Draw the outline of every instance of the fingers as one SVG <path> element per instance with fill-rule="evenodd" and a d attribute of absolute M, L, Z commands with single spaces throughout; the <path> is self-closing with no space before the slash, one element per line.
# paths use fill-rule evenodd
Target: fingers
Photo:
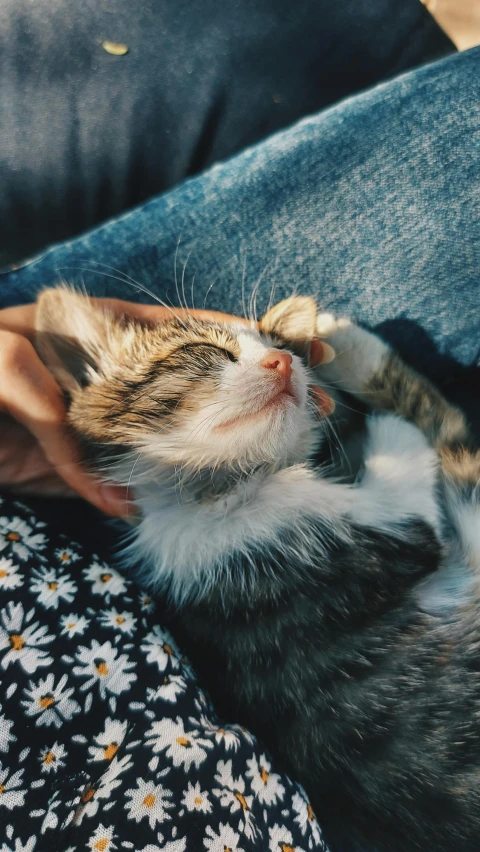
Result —
<path fill-rule="evenodd" d="M 330 416 L 335 411 L 335 402 L 323 389 L 316 385 L 310 385 L 309 388 L 310 394 L 320 415 L 326 417 Z"/>
<path fill-rule="evenodd" d="M 74 440 L 68 433 L 65 420 L 66 412 L 61 390 L 53 377 L 38 357 L 31 343 L 23 336 L 10 331 L 0 330 L 0 409 L 8 413 L 27 428 L 35 438 L 51 465 L 68 486 L 106 513 L 114 515 L 127 515 L 126 490 L 117 486 L 103 486 L 81 468 L 78 449 Z"/>
<path fill-rule="evenodd" d="M 226 313 L 199 309 L 186 309 L 174 307 L 171 308 L 159 305 L 149 305 L 133 303 L 126 301 L 115 299 L 93 299 L 94 302 L 109 309 L 116 314 L 130 316 L 136 319 L 157 323 L 171 319 L 172 317 L 179 318 L 190 316 L 200 320 L 223 323 L 241 323 L 246 325 L 250 325 L 249 321 L 239 317 Z"/>

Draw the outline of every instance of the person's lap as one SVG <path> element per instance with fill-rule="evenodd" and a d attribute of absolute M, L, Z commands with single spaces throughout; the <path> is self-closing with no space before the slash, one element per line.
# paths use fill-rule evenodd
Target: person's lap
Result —
<path fill-rule="evenodd" d="M 315 294 L 322 307 L 352 314 L 359 320 L 375 325 L 382 323 L 386 334 L 398 340 L 408 356 L 441 380 L 451 358 L 465 369 L 476 363 L 479 346 L 478 295 L 479 228 L 477 211 L 479 150 L 476 141 L 480 51 L 472 51 L 408 75 L 311 118 L 171 192 L 73 242 L 55 247 L 28 265 L 0 278 L 2 305 L 31 300 L 41 287 L 65 280 L 84 284 L 92 294 L 147 300 L 143 287 L 177 304 L 176 276 L 179 293 L 190 299 L 192 289 L 196 305 L 232 311 L 242 311 L 242 283 L 246 302 L 256 301 L 259 313 L 271 297 L 277 299 L 296 291 Z M 81 683 L 88 656 L 79 648 L 60 649 L 51 668 Z M 96 730 L 85 716 L 86 737 L 98 735 L 111 708 L 98 671 L 90 688 L 103 717 Z M 102 658 L 93 656 L 89 666 L 109 667 L 109 660 L 135 651 L 113 643 L 104 624 L 101 642 L 111 642 Z M 57 583 L 40 573 L 42 566 L 30 563 L 37 573 L 20 600 L 41 605 L 41 581 Z M 137 776 L 168 786 L 168 773 L 163 781 L 155 775 L 172 765 L 147 762 Z M 237 845 L 245 849 L 263 849 L 277 835 L 266 832 L 256 847 L 243 830 Z M 97 812 L 108 828 L 107 795 L 98 810 L 80 823 L 93 831 Z M 231 767 L 232 776 L 243 778 L 244 788 L 235 790 L 250 809 L 247 776 L 236 764 Z M 72 583 L 92 585 L 84 594 L 95 594 L 88 564 L 77 578 L 72 564 Z M 151 672 L 144 685 L 154 689 L 164 672 L 144 661 L 140 664 Z M 240 836 L 237 820 L 225 794 L 225 821 Z M 321 849 L 321 841 L 302 836 L 297 847 Z M 145 732 L 145 760 L 154 760 L 152 737 Z M 122 816 L 122 832 L 138 825 Z M 61 730 L 52 729 L 52 741 L 61 743 Z M 58 618 L 61 610 L 49 608 L 47 616 Z M 96 743 L 77 741 L 85 751 Z M 124 661 L 125 674 L 138 671 Z M 53 642 L 42 649 L 53 657 Z M 121 788 L 124 804 L 130 801 L 125 788 Z M 87 618 L 99 618 L 94 605 Z M 237 795 L 237 801 L 246 821 L 245 807 Z M 5 677 L 6 691 L 16 681 Z M 207 817 L 201 817 L 205 840 Z M 74 713 L 75 726 L 84 717 Z M 164 838 L 174 839 L 163 827 Z M 218 758 L 228 764 L 229 754 Z M 44 678 L 41 667 L 35 678 Z M 212 777 L 221 770 L 213 766 Z M 6 604 L 2 617 L 9 617 Z"/>

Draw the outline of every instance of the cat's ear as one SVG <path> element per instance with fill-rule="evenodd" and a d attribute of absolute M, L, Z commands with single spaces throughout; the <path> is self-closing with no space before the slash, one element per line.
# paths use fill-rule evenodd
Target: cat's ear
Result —
<path fill-rule="evenodd" d="M 315 335 L 317 308 L 314 298 L 303 296 L 286 298 L 273 307 L 265 314 L 260 323 L 260 332 L 283 340 L 295 348 L 302 348 L 308 345 Z"/>
<path fill-rule="evenodd" d="M 38 298 L 35 324 L 36 330 L 34 343 L 39 356 L 55 377 L 63 390 L 70 392 L 96 381 L 104 374 L 109 362 L 110 335 L 113 317 L 97 306 L 87 297 L 65 287 L 44 290 Z"/>

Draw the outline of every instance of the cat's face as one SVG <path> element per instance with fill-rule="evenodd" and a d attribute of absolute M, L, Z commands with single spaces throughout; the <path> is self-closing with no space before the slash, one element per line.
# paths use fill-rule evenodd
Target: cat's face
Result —
<path fill-rule="evenodd" d="M 229 326 L 191 319 L 175 319 L 153 326 L 123 320 L 94 306 L 88 299 L 65 289 L 47 290 L 40 297 L 37 318 L 37 350 L 70 398 L 69 420 L 84 440 L 98 447 L 134 448 L 159 466 L 217 470 L 225 467 L 242 470 L 261 465 L 279 467 L 306 459 L 311 449 L 318 417 L 308 391 L 309 374 L 305 363 L 315 326 L 316 309 L 312 300 L 304 298 L 287 300 L 270 310 L 260 324 L 260 331 L 239 323 Z"/>

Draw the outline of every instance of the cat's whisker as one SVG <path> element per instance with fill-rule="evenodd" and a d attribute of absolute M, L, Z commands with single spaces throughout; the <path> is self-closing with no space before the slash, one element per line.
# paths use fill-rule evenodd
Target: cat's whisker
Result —
<path fill-rule="evenodd" d="M 188 306 L 186 301 L 185 288 L 185 276 L 187 267 L 192 251 L 192 249 L 188 254 L 183 266 L 182 274 L 181 279 L 181 288 L 184 306 L 188 309 Z"/>
<path fill-rule="evenodd" d="M 247 315 L 246 305 L 245 298 L 245 287 L 246 265 L 246 254 L 243 260 L 243 264 L 241 284 L 241 290 L 242 306 L 243 318 L 248 321 L 249 317 Z"/>
<path fill-rule="evenodd" d="M 122 277 L 87 267 L 83 267 L 83 271 L 95 274 L 100 274 L 104 276 L 128 285 L 136 290 L 144 293 L 149 296 L 160 305 L 170 311 L 173 317 L 185 328 L 187 327 L 183 317 L 172 307 L 159 297 L 143 285 L 137 282 L 134 282 Z M 81 268 L 73 266 L 71 267 L 60 267 L 57 269 L 68 269 L 77 270 Z M 86 297 L 89 294 L 85 293 Z"/>

